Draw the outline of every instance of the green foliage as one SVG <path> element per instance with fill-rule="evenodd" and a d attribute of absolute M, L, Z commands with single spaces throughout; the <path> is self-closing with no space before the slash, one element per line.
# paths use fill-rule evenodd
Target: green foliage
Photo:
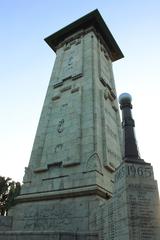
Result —
<path fill-rule="evenodd" d="M 15 202 L 15 198 L 19 195 L 21 187 L 21 184 L 18 182 L 13 182 L 11 178 L 7 178 L 0 176 L 0 215 L 7 215 L 8 213 L 9 208 L 13 206 Z"/>

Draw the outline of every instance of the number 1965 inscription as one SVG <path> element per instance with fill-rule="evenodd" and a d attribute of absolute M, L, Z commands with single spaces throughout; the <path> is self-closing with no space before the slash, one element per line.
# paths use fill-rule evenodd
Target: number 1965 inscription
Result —
<path fill-rule="evenodd" d="M 137 166 L 133 164 L 131 164 L 133 165 L 123 166 L 119 169 L 115 175 L 115 180 L 116 182 L 122 178 L 124 176 L 129 176 L 134 177 L 138 176 L 140 177 L 144 177 L 149 178 L 147 177 L 152 177 L 153 173 L 152 172 L 152 168 L 148 166 Z"/>

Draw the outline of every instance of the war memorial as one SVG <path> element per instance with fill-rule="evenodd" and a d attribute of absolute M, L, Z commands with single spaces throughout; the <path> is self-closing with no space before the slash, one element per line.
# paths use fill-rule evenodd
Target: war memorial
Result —
<path fill-rule="evenodd" d="M 9 216 L 0 217 L 0 240 L 150 240 L 160 240 L 160 209 L 157 183 L 154 179 L 153 167 L 140 157 L 134 132 L 135 126 L 131 111 L 132 107 L 132 100 L 130 95 L 125 93 L 120 96 L 119 101 L 122 112 L 122 125 L 120 120 L 118 103 L 112 67 L 113 62 L 123 58 L 123 54 L 97 9 L 94 11 L 81 18 L 46 38 L 45 41 L 56 54 L 56 58 L 39 122 L 28 167 L 26 167 L 21 192 L 16 200 L 16 204 L 9 210 Z"/>

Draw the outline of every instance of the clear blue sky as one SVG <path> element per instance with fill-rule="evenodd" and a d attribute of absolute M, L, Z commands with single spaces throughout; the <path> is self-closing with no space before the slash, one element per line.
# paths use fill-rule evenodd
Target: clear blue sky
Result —
<path fill-rule="evenodd" d="M 160 146 L 160 80 L 160 66 L 159 62 L 160 50 L 160 0 L 136 0 L 132 1 L 124 0 L 119 1 L 115 0 L 94 0 L 90 1 L 76 0 L 13 0 L 0 0 L 0 29 L 1 33 L 0 42 L 0 78 L 1 82 L 0 87 L 0 108 L 1 112 L 0 125 L 0 154 L 1 158 L 0 167 L 0 175 L 8 176 L 16 180 L 22 180 L 24 172 L 24 167 L 28 165 L 33 142 L 39 118 L 47 88 L 55 57 L 54 53 L 43 40 L 46 37 L 68 24 L 91 11 L 98 8 L 125 56 L 125 58 L 114 63 L 114 72 L 118 95 L 123 92 L 128 92 L 132 94 L 134 108 L 133 112 L 136 123 L 136 133 L 142 158 L 149 162 L 154 166 L 155 176 L 158 180 L 160 186 L 160 156 L 159 152 Z"/>

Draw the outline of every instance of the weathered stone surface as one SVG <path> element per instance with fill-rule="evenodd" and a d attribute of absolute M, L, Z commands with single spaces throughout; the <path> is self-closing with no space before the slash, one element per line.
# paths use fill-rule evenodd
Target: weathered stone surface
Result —
<path fill-rule="evenodd" d="M 100 204 L 102 204 L 104 200 L 99 197 L 93 196 L 85 196 L 87 197 L 68 198 L 62 199 L 31 202 L 22 203 L 13 208 L 11 213 L 14 217 L 13 225 L 13 229 L 18 231 L 51 231 L 54 229 L 57 231 L 77 232 L 81 232 L 94 231 L 96 228 L 96 224 L 89 224 L 90 221 L 96 218 L 96 210 Z"/>
<path fill-rule="evenodd" d="M 22 187 L 21 194 L 17 199 L 17 205 L 10 210 L 9 215 L 14 216 L 13 227 L 12 229 L 18 231 L 50 231 L 83 232 L 95 231 L 98 225 L 96 220 L 97 210 L 102 203 L 111 197 L 111 193 L 113 188 L 113 173 L 115 169 L 121 162 L 121 150 L 120 141 L 121 135 L 119 113 L 117 110 L 117 101 L 112 70 L 112 62 L 108 49 L 101 39 L 97 31 L 94 27 L 88 26 L 85 30 L 83 28 L 74 33 L 72 32 L 69 37 L 63 39 L 63 43 L 57 47 L 56 58 L 39 123 L 35 139 L 29 164 L 25 170 L 24 183 Z M 71 234 L 68 238 L 64 234 L 64 239 L 71 239 Z M 90 239 L 89 235 L 86 239 Z"/>
<path fill-rule="evenodd" d="M 112 70 L 112 62 L 106 49 L 101 42 L 95 30 L 90 27 L 84 31 L 70 36 L 70 40 L 66 40 L 66 44 L 58 48 L 57 55 L 43 108 L 32 151 L 30 162 L 24 177 L 24 184 L 22 188 L 22 194 L 50 191 L 56 191 L 64 189 L 70 189 L 90 186 L 90 177 L 85 178 L 84 173 L 97 172 L 101 175 L 98 177 L 106 180 L 100 181 L 96 177 L 93 182 L 96 186 L 96 181 L 99 181 L 101 187 L 108 192 L 112 192 L 112 182 L 113 174 L 111 174 L 121 162 L 121 135 L 119 114 L 117 110 L 117 103 L 114 80 Z M 103 83 L 101 80 L 103 74 Z"/>
<path fill-rule="evenodd" d="M 160 235 L 160 209 L 158 191 L 157 184 L 154 178 L 153 174 L 153 170 L 150 164 L 145 163 L 141 164 L 137 163 L 130 163 L 124 162 L 117 170 L 115 174 L 115 183 L 114 188 L 113 195 L 112 199 L 107 203 L 109 204 L 103 206 L 104 213 L 102 213 L 106 215 L 107 221 L 103 224 L 105 224 L 105 231 L 102 231 L 102 233 L 107 239 L 122 240 L 130 240 L 128 239 L 137 240 L 145 240 L 149 239 L 158 240 Z"/>
<path fill-rule="evenodd" d="M 97 240 L 98 238 L 98 234 L 96 233 L 78 233 L 60 232 L 53 232 L 49 231 L 45 232 L 43 231 L 39 232 L 31 231 L 26 232 L 18 231 L 14 231 L 10 232 L 9 231 L 5 232 L 0 232 L 0 240 L 37 240 Z"/>
<path fill-rule="evenodd" d="M 98 207 L 110 197 L 113 187 L 113 173 L 121 161 L 121 135 L 119 114 L 112 69 L 112 60 L 110 59 L 108 49 L 102 41 L 96 29 L 89 26 L 84 30 L 69 34 L 69 38 L 63 39 L 63 44 L 59 45 L 56 52 L 56 59 L 43 107 L 34 143 L 29 165 L 25 170 L 24 183 L 22 187 L 21 194 L 17 199 L 17 205 L 10 210 L 9 215 L 14 217 L 13 226 L 13 230 L 26 231 L 49 231 L 53 230 L 60 231 L 82 232 L 93 231 L 97 228 L 96 216 Z"/>
<path fill-rule="evenodd" d="M 0 231 L 8 231 L 12 229 L 12 217 L 6 216 L 0 216 Z"/>

